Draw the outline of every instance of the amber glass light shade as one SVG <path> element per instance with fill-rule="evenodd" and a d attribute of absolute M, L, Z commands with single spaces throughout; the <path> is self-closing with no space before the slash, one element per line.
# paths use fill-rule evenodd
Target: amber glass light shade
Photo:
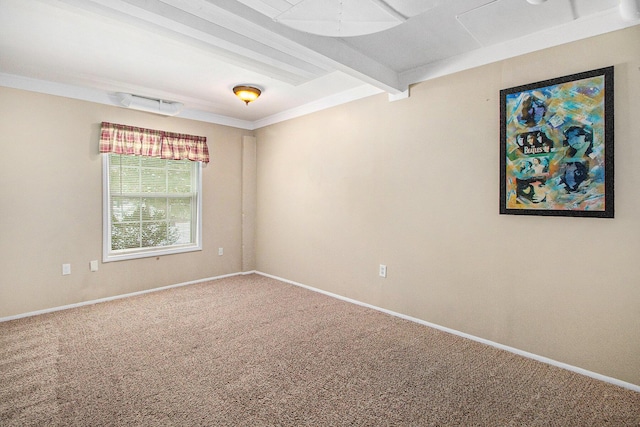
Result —
<path fill-rule="evenodd" d="M 241 85 L 233 88 L 233 91 L 239 99 L 240 99 L 248 105 L 251 102 L 256 100 L 260 96 L 261 92 L 258 88 L 250 86 L 245 86 Z"/>

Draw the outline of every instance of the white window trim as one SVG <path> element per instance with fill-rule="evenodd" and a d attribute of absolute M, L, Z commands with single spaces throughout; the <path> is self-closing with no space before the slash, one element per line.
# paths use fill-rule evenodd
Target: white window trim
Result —
<path fill-rule="evenodd" d="M 196 230 L 196 239 L 195 243 L 183 245 L 175 245 L 167 248 L 147 249 L 134 249 L 126 252 L 114 254 L 111 250 L 111 226 L 110 203 L 109 172 L 109 163 L 108 158 L 109 153 L 102 154 L 102 164 L 103 218 L 103 263 L 118 261 L 162 256 L 166 255 L 198 251 L 202 251 L 202 166 L 200 163 L 196 168 L 196 180 L 198 191 L 196 198 L 197 219 Z"/>

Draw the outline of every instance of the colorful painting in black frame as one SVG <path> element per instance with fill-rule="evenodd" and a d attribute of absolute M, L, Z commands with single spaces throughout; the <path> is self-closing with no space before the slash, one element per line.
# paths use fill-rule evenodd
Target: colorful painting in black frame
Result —
<path fill-rule="evenodd" d="M 500 95 L 500 214 L 563 216 L 614 218 L 614 71 L 613 66 L 594 70 L 501 90 Z"/>

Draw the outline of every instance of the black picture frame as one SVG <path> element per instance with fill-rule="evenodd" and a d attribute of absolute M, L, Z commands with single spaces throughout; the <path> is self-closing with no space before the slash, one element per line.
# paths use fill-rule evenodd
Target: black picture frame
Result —
<path fill-rule="evenodd" d="M 602 68 L 500 90 L 500 214 L 614 218 L 614 66 Z"/>

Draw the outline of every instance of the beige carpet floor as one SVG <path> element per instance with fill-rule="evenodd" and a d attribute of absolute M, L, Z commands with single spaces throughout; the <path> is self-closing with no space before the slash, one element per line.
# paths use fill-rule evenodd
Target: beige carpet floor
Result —
<path fill-rule="evenodd" d="M 0 323 L 0 426 L 640 426 L 640 393 L 622 388 L 354 304 L 258 275 L 232 277 L 38 316 Z"/>

